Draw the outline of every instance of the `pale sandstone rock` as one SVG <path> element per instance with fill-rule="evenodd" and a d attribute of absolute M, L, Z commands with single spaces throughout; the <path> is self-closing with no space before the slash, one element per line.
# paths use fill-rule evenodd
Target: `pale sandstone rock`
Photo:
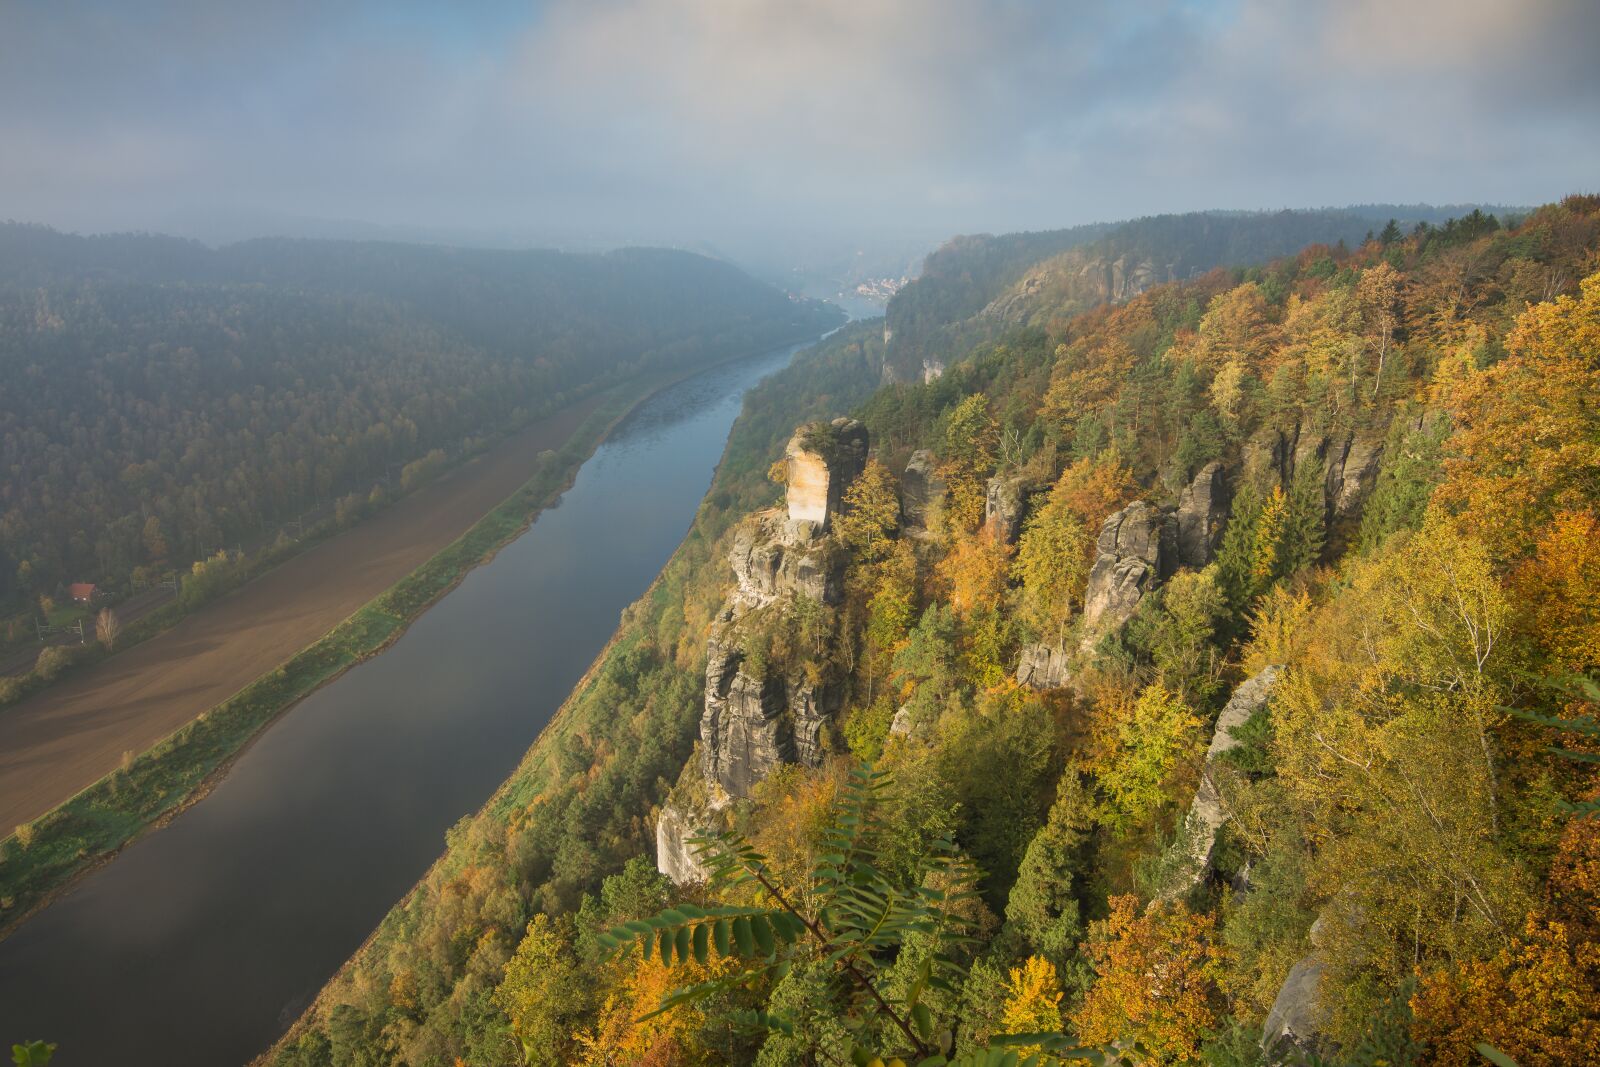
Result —
<path fill-rule="evenodd" d="M 1182 493 L 1177 510 L 1177 531 L 1179 562 L 1184 566 L 1199 570 L 1210 563 L 1220 543 L 1222 532 L 1228 517 L 1231 499 L 1225 470 L 1218 460 L 1204 466 Z"/>
<path fill-rule="evenodd" d="M 1083 625 L 1083 649 L 1091 649 L 1100 638 L 1125 623 L 1133 614 L 1142 598 L 1175 570 L 1177 562 L 1177 519 L 1144 501 L 1136 501 L 1107 519 L 1097 541 L 1098 554 L 1086 586 Z"/>
<path fill-rule="evenodd" d="M 856 420 L 835 419 L 825 432 L 832 439 L 823 452 L 816 449 L 807 430 L 796 432 L 786 447 L 787 479 L 786 501 L 789 519 L 812 522 L 821 530 L 826 530 L 831 516 L 837 513 L 846 487 L 864 468 L 867 456 L 867 434 L 864 426 Z"/>
<path fill-rule="evenodd" d="M 1323 1036 L 1324 1016 L 1318 992 L 1325 967 L 1315 956 L 1309 956 L 1294 964 L 1282 985 L 1264 1024 L 1261 1046 L 1268 1064 L 1283 1065 L 1305 1062 L 1308 1056 L 1325 1054 L 1329 1049 Z"/>
<path fill-rule="evenodd" d="M 1007 543 L 1014 542 L 1019 534 L 1026 509 L 1029 486 L 1023 479 L 995 477 L 988 480 L 985 507 L 985 524 L 996 538 Z"/>
<path fill-rule="evenodd" d="M 1023 646 L 1016 673 L 1016 680 L 1020 684 L 1036 690 L 1044 690 L 1065 688 L 1070 682 L 1069 655 L 1066 649 L 1043 643 L 1033 643 Z"/>
<path fill-rule="evenodd" d="M 1243 683 L 1237 688 L 1219 716 L 1213 737 L 1207 751 L 1201 781 L 1185 819 L 1184 832 L 1174 847 L 1183 851 L 1173 877 L 1161 895 L 1169 898 L 1183 895 L 1209 873 L 1217 835 L 1228 818 L 1215 778 L 1216 764 L 1220 757 L 1240 744 L 1232 731 L 1241 726 L 1269 701 L 1282 673 L 1282 666 L 1270 665 Z"/>

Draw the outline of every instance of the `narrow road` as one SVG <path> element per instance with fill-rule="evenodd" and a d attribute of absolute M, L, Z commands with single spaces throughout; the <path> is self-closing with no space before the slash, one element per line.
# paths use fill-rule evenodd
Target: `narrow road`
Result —
<path fill-rule="evenodd" d="M 541 450 L 560 447 L 604 399 L 599 393 L 534 425 L 369 519 L 314 546 L 220 600 L 195 612 L 169 631 L 108 658 L 85 673 L 0 712 L 0 836 L 55 807 L 118 766 L 125 751 L 141 752 L 328 632 L 332 627 L 454 540 L 530 478 Z"/>

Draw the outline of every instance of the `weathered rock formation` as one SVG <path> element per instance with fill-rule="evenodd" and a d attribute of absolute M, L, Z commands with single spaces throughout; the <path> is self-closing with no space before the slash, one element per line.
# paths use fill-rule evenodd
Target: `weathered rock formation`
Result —
<path fill-rule="evenodd" d="M 1090 654 L 1102 639 L 1130 620 L 1145 596 L 1182 566 L 1198 568 L 1211 561 L 1230 507 L 1225 473 L 1220 463 L 1207 464 L 1186 489 L 1176 509 L 1159 508 L 1146 501 L 1136 501 L 1106 519 L 1097 540 L 1097 556 L 1087 580 L 1077 650 L 1041 643 L 1024 646 L 1016 673 L 1017 682 L 1038 689 L 1063 688 L 1072 676 L 1070 658 Z M 990 482 L 990 510 L 1004 515 L 995 505 L 996 482 Z"/>
<path fill-rule="evenodd" d="M 947 489 L 943 480 L 938 474 L 936 462 L 932 453 L 926 450 L 918 450 L 912 454 L 901 480 L 901 498 L 902 528 L 909 532 L 925 532 L 934 523 L 936 511 Z"/>
<path fill-rule="evenodd" d="M 827 542 L 819 537 L 816 523 L 806 519 L 785 521 L 780 512 L 768 511 L 749 518 L 734 531 L 729 558 L 737 582 L 723 613 L 728 617 L 766 606 L 791 594 L 802 594 L 824 603 L 835 603 L 839 595 L 837 564 L 829 556 Z"/>
<path fill-rule="evenodd" d="M 689 841 L 714 827 L 729 801 L 725 794 L 712 795 L 698 769 L 698 759 L 692 758 L 659 813 L 656 826 L 656 864 L 659 871 L 675 884 L 682 885 L 704 881 L 710 873 Z"/>
<path fill-rule="evenodd" d="M 1351 437 L 1335 444 L 1329 450 L 1326 488 L 1328 507 L 1326 547 L 1331 555 L 1341 554 L 1354 538 L 1366 502 L 1376 485 L 1383 452 L 1382 441 L 1361 437 Z"/>
<path fill-rule="evenodd" d="M 897 710 L 891 721 L 888 733 L 891 738 L 907 738 L 911 736 L 913 729 L 913 724 L 909 706 L 901 705 Z"/>
<path fill-rule="evenodd" d="M 1099 638 L 1127 622 L 1146 593 L 1177 570 L 1177 518 L 1144 501 L 1136 501 L 1107 519 L 1097 541 L 1098 556 L 1090 572 L 1086 589 L 1083 621 L 1084 649 L 1092 648 Z"/>
<path fill-rule="evenodd" d="M 985 524 L 996 538 L 1007 543 L 1014 542 L 1020 531 L 1026 507 L 1030 486 L 1022 478 L 995 478 L 988 480 L 985 508 Z"/>
<path fill-rule="evenodd" d="M 705 876 L 686 839 L 714 826 L 733 799 L 748 797 L 755 786 L 782 763 L 820 765 L 827 751 L 827 730 L 837 710 L 838 687 L 834 679 L 786 675 L 768 663 L 754 664 L 748 654 L 753 613 L 786 611 L 795 596 L 827 604 L 838 601 L 841 566 L 823 533 L 839 505 L 845 488 L 863 469 L 867 451 L 866 430 L 853 420 L 835 420 L 831 425 L 800 432 L 789 442 L 787 507 L 750 516 L 732 533 L 729 559 L 736 583 L 715 620 L 708 640 L 706 677 L 697 753 L 662 810 L 657 823 L 657 868 L 679 884 Z"/>
<path fill-rule="evenodd" d="M 1171 879 L 1161 895 L 1167 897 L 1181 896 L 1206 876 L 1210 869 L 1217 834 L 1228 818 L 1216 780 L 1217 763 L 1220 757 L 1240 744 L 1233 732 L 1267 703 L 1282 673 L 1281 666 L 1270 665 L 1246 681 L 1237 688 L 1218 718 L 1212 740 L 1206 754 L 1201 781 L 1186 817 L 1184 832 L 1174 847 L 1182 852 Z"/>
<path fill-rule="evenodd" d="M 787 473 L 787 507 L 790 520 L 814 522 L 819 530 L 826 530 L 830 516 L 838 511 L 844 489 L 863 469 L 867 458 L 867 431 L 859 421 L 840 418 L 827 425 L 803 428 L 792 437 L 786 449 Z"/>
<path fill-rule="evenodd" d="M 1329 1050 L 1322 1034 L 1325 1025 L 1318 991 L 1325 966 L 1313 955 L 1299 960 L 1290 970 L 1265 1021 L 1261 1043 L 1266 1063 L 1274 1065 L 1304 1063 L 1312 1056 L 1324 1054 Z"/>
<path fill-rule="evenodd" d="M 797 594 L 823 603 L 837 602 L 841 579 L 839 561 L 828 554 L 828 542 L 818 535 L 819 524 L 809 519 L 784 519 L 779 511 L 768 511 L 749 518 L 733 534 L 730 561 L 737 581 L 708 639 L 706 686 L 700 732 L 704 776 L 733 797 L 743 797 L 778 764 L 787 762 L 820 763 L 825 729 L 836 709 L 832 686 L 817 686 L 748 670 L 743 645 L 742 620 L 755 610 L 784 610 L 783 601 Z"/>
<path fill-rule="evenodd" d="M 704 709 L 701 721 L 702 769 L 706 779 L 734 798 L 748 797 L 754 787 L 781 764 L 794 763 L 819 766 L 824 752 L 824 733 L 837 708 L 830 687 L 818 688 L 793 679 L 753 676 L 744 669 L 744 654 L 726 642 L 731 633 L 724 629 L 709 645 Z"/>
<path fill-rule="evenodd" d="M 1326 527 L 1325 554 L 1335 557 L 1346 549 L 1358 527 L 1364 505 L 1376 484 L 1382 459 L 1383 443 L 1379 436 L 1347 432 L 1330 433 L 1303 422 L 1287 432 L 1274 429 L 1262 430 L 1245 445 L 1243 452 L 1243 478 L 1259 486 L 1278 485 L 1288 487 L 1296 471 L 1308 464 L 1323 464 Z"/>
<path fill-rule="evenodd" d="M 1016 679 L 1019 684 L 1038 690 L 1066 688 L 1070 680 L 1069 654 L 1066 649 L 1043 643 L 1031 643 L 1023 647 L 1016 673 Z"/>
<path fill-rule="evenodd" d="M 1177 537 L 1179 562 L 1184 566 L 1199 569 L 1207 565 L 1220 544 L 1223 528 L 1229 515 L 1231 497 L 1224 468 L 1219 461 L 1213 461 L 1202 468 L 1181 495 L 1177 510 Z"/>

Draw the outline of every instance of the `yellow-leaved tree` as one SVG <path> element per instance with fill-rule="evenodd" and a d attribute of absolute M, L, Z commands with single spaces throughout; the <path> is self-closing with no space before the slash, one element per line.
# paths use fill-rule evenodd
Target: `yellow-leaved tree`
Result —
<path fill-rule="evenodd" d="M 986 479 L 993 469 L 999 443 L 999 430 L 988 408 L 988 399 L 982 392 L 965 397 L 951 412 L 946 422 L 940 471 L 946 482 L 950 503 L 945 515 L 953 530 L 964 531 L 973 529 L 983 517 L 986 494 Z"/>
<path fill-rule="evenodd" d="M 1059 1033 L 1063 1027 L 1060 1006 L 1063 995 L 1055 967 L 1051 962 L 1039 956 L 1030 956 L 1021 968 L 1010 968 L 1003 1012 L 1003 1032 L 1007 1034 Z M 1024 1046 L 1017 1049 L 1019 1057 L 1039 1052 L 1039 1046 Z"/>

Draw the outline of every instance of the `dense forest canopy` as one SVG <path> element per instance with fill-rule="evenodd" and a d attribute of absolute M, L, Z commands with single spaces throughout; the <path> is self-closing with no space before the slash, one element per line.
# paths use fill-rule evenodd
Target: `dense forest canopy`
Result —
<path fill-rule="evenodd" d="M 1 606 L 81 580 L 123 589 L 165 568 L 180 567 L 345 494 L 365 494 L 405 465 L 497 435 L 633 373 L 683 368 L 812 335 L 837 321 L 832 312 L 787 297 L 727 264 L 672 250 L 627 249 L 603 255 L 479 251 L 379 243 L 261 240 L 216 249 L 157 235 L 78 237 L 35 226 L 0 227 L 0 589 Z"/>
<path fill-rule="evenodd" d="M 490 806 L 452 831 L 447 853 L 275 1054 L 278 1064 L 851 1062 L 852 1052 L 973 1051 L 1007 1034 L 1051 1031 L 1094 1043 L 1139 1042 L 1138 1062 L 1247 1066 L 1313 1051 L 1330 1063 L 1468 1065 L 1486 1041 L 1530 1067 L 1593 1062 L 1600 1038 L 1600 817 L 1580 814 L 1600 788 L 1592 766 L 1553 750 L 1586 744 L 1562 725 L 1595 710 L 1594 691 L 1542 679 L 1600 670 L 1600 420 L 1600 198 L 1574 196 L 1508 227 L 1485 213 L 1163 285 L 1071 318 L 1052 317 L 947 358 L 942 377 L 867 392 L 886 355 L 874 323 L 845 329 L 754 395 L 694 531 L 581 692 Z M 760 478 L 798 418 L 832 414 L 820 396 L 854 409 L 870 430 L 874 452 L 817 551 L 840 569 L 836 600 L 782 599 L 726 625 L 730 546 L 750 557 L 748 511 L 770 506 L 780 491 Z M 839 686 L 837 711 L 819 754 L 781 762 L 745 796 L 716 797 L 702 763 L 708 632 L 769 690 L 816 681 Z M 652 821 L 662 804 L 705 829 L 733 831 L 759 874 L 674 885 L 654 871 Z M 840 899 L 841 864 L 870 896 L 918 901 L 931 919 L 840 959 L 816 947 L 852 927 L 811 907 Z M 907 461 L 920 449 L 940 487 L 909 507 Z M 697 982 L 704 997 L 654 1016 L 663 996 Z M 613 951 L 645 930 L 660 952 Z M 862 840 L 872 870 L 839 849 Z"/>

